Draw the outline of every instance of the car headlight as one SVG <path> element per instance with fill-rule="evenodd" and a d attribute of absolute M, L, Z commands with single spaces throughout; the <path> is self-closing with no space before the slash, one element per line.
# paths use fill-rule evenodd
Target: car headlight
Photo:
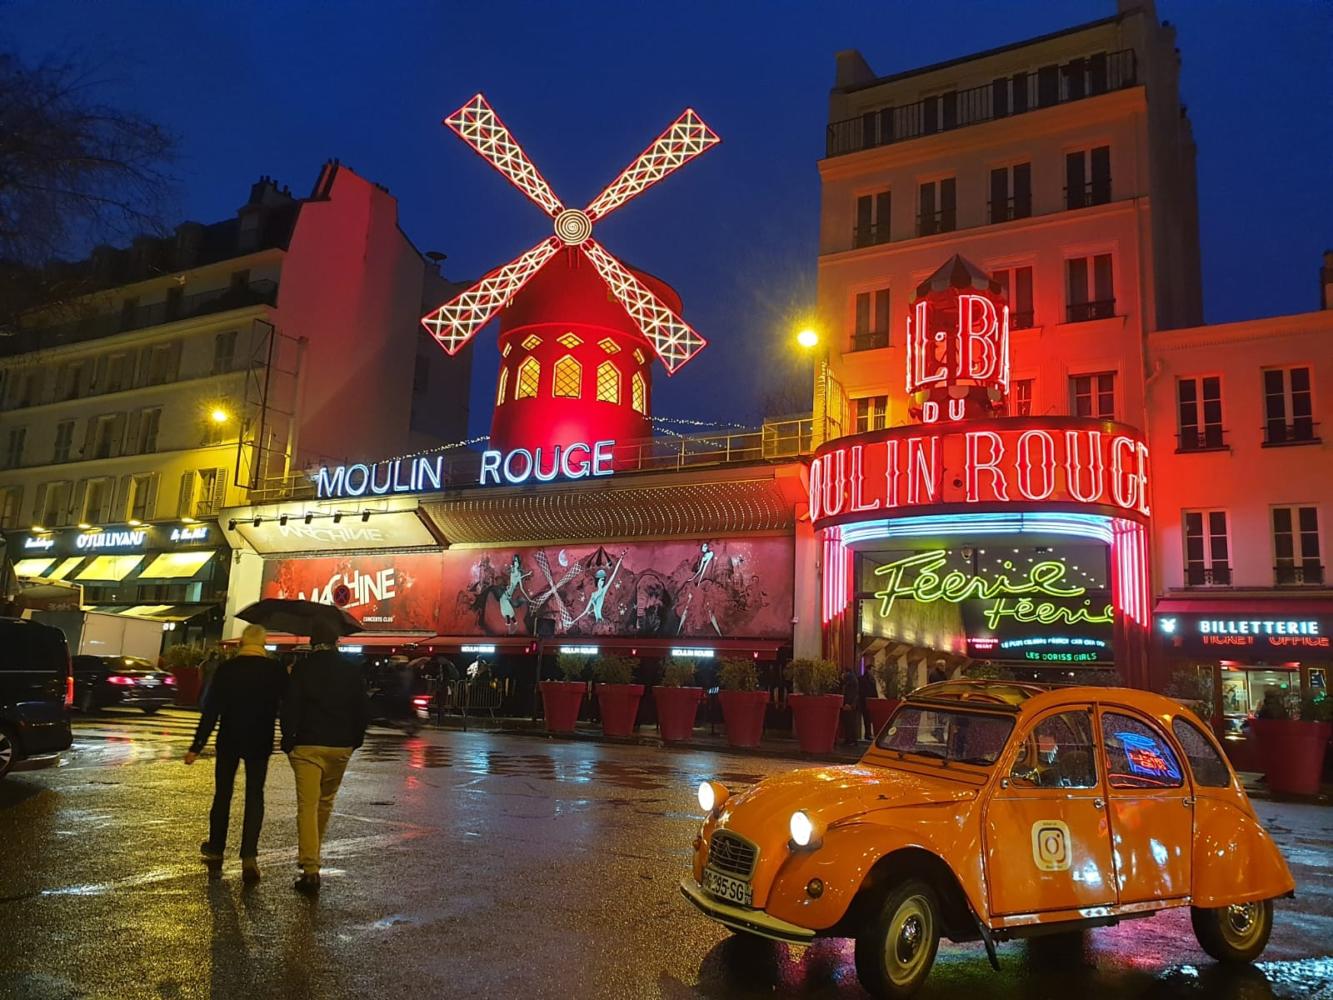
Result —
<path fill-rule="evenodd" d="M 697 797 L 700 808 L 706 814 L 711 813 L 725 802 L 729 794 L 726 788 L 718 782 L 702 781 L 699 785 L 697 791 Z"/>
<path fill-rule="evenodd" d="M 819 846 L 819 839 L 816 835 L 816 827 L 814 822 L 808 814 L 803 811 L 797 811 L 792 814 L 789 823 L 789 829 L 792 843 L 796 846 L 802 848 Z"/>

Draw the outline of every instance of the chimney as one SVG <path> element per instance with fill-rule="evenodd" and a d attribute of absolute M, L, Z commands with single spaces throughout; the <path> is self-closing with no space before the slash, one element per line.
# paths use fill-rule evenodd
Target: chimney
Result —
<path fill-rule="evenodd" d="M 834 89 L 841 90 L 875 82 L 876 76 L 858 49 L 850 49 L 837 52 L 835 56 L 835 78 Z"/>
<path fill-rule="evenodd" d="M 1321 268 L 1321 281 L 1322 289 L 1321 310 L 1333 310 L 1333 250 L 1326 250 L 1323 255 L 1323 264 Z"/>
<path fill-rule="evenodd" d="M 176 269 L 185 270 L 195 267 L 198 262 L 203 240 L 205 227 L 201 223 L 186 221 L 176 227 L 176 238 L 175 257 Z"/>

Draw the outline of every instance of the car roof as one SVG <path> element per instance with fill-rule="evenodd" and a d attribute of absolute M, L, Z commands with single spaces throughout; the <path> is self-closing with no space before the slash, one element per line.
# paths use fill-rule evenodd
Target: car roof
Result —
<path fill-rule="evenodd" d="M 912 692 L 907 701 L 952 702 L 960 707 L 997 709 L 1028 715 L 1064 704 L 1081 704 L 1094 701 L 1135 709 L 1150 715 L 1164 717 L 1178 713 L 1184 708 L 1179 701 L 1151 692 L 1133 688 L 1079 685 L 1050 685 L 994 679 L 959 679 L 927 685 Z"/>

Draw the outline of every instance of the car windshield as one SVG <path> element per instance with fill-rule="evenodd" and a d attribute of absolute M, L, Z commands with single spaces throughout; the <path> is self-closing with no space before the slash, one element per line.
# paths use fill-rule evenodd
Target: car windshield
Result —
<path fill-rule="evenodd" d="M 950 762 L 984 765 L 994 764 L 1002 752 L 1015 722 L 1012 718 L 997 714 L 922 707 L 908 704 L 899 709 L 879 736 L 876 745 L 882 749 Z"/>

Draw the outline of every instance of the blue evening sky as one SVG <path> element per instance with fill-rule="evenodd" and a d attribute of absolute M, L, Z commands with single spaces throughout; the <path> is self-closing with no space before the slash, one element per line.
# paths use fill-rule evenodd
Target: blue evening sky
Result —
<path fill-rule="evenodd" d="M 791 318 L 813 300 L 818 206 L 818 171 L 835 50 L 859 47 L 877 73 L 888 74 L 1052 31 L 1113 13 L 1114 0 L 901 2 L 602 2 L 255 2 L 12 0 L 0 5 L 0 44 L 31 58 L 68 51 L 93 59 L 110 79 L 108 95 L 162 122 L 181 137 L 181 215 L 205 222 L 231 216 L 261 173 L 308 194 L 323 160 L 334 157 L 396 194 L 403 228 L 421 249 L 446 252 L 449 277 L 473 277 L 506 261 L 550 230 L 544 216 L 438 122 L 476 91 L 483 91 L 567 204 L 582 205 L 685 106 L 694 106 L 724 142 L 599 225 L 598 238 L 618 255 L 669 280 L 684 297 L 686 318 L 712 343 L 702 355 L 670 380 L 657 368 L 656 414 L 753 422 L 760 414 L 764 381 L 791 365 Z M 1197 139 L 1206 318 L 1214 322 L 1317 309 L 1320 253 L 1333 244 L 1332 5 L 1313 1 L 1163 0 L 1158 13 L 1178 26 L 1183 88 Z M 484 433 L 497 362 L 492 329 L 475 355 L 473 428 Z"/>

